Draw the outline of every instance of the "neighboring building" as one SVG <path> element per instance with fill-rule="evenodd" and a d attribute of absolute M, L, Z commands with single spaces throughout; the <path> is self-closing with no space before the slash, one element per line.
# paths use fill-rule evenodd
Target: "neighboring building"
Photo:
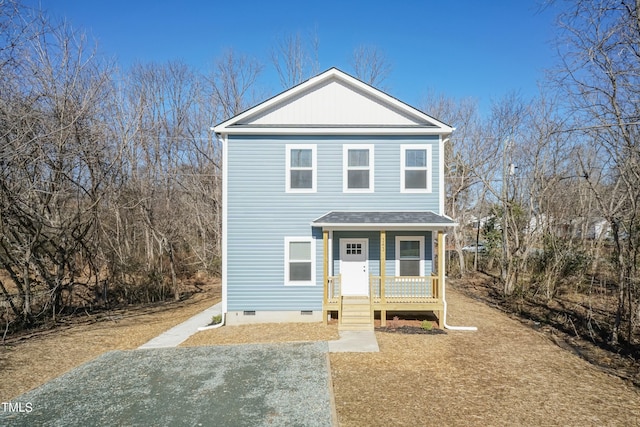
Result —
<path fill-rule="evenodd" d="M 453 128 L 337 69 L 332 68 L 214 127 L 223 145 L 223 309 L 228 324 L 295 321 L 326 321 L 330 311 L 339 317 L 341 329 L 372 329 L 374 313 L 380 312 L 384 323 L 387 311 L 434 311 L 442 324 L 444 273 L 444 230 L 456 224 L 444 214 L 444 143 Z"/>
<path fill-rule="evenodd" d="M 592 218 L 588 217 L 576 217 L 568 219 L 565 218 L 559 219 L 542 214 L 531 217 L 527 230 L 530 233 L 541 237 L 546 232 L 552 233 L 557 237 L 569 239 L 580 239 L 584 238 L 594 240 L 608 239 L 612 237 L 611 225 L 606 219 L 599 217 Z"/>

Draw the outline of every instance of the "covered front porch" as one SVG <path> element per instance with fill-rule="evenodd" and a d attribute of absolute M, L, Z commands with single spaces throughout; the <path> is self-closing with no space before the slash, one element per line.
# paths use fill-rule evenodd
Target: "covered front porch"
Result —
<path fill-rule="evenodd" d="M 323 318 L 326 323 L 330 314 L 335 313 L 341 329 L 373 329 L 373 318 L 379 316 L 382 326 L 386 325 L 387 312 L 433 312 L 441 323 L 444 309 L 443 292 L 445 265 L 445 253 L 444 232 L 446 228 L 456 224 L 448 218 L 424 212 L 331 212 L 315 221 L 313 226 L 321 226 L 323 239 L 322 264 L 324 290 L 323 299 Z"/>

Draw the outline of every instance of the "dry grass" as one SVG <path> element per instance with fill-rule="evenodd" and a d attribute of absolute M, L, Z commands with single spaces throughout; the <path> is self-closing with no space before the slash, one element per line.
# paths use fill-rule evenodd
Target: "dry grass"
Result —
<path fill-rule="evenodd" d="M 526 327 L 501 312 L 451 290 L 448 294 L 450 309 L 448 324 L 472 324 L 480 327 L 478 332 L 449 331 L 447 335 L 405 335 L 397 333 L 376 332 L 381 353 L 338 353 L 330 355 L 335 400 L 340 426 L 493 425 L 640 425 L 640 394 L 637 389 L 620 379 L 606 374 L 574 355 L 556 346 L 542 334 Z M 211 299 L 163 313 L 156 313 L 119 321 L 80 327 L 54 336 L 16 344 L 9 352 L 9 371 L 3 370 L 0 386 L 0 400 L 4 401 L 108 350 L 134 348 L 155 335 L 211 304 Z M 198 333 L 182 345 L 189 346 L 224 344 L 329 340 L 337 337 L 336 325 L 325 326 L 317 324 L 270 324 L 220 328 Z M 20 385 L 18 378 L 29 379 L 30 385 Z"/>
<path fill-rule="evenodd" d="M 26 340 L 12 340 L 0 348 L 0 402 L 5 402 L 54 378 L 108 351 L 134 349 L 167 330 L 219 301 L 220 287 L 219 282 L 207 287 L 207 292 L 196 294 L 186 301 L 162 304 L 157 306 L 140 309 L 112 311 L 110 316 L 94 323 L 86 324 L 77 324 L 72 327 L 35 335 Z"/>
<path fill-rule="evenodd" d="M 635 387 L 603 372 L 574 355 L 556 346 L 541 333 L 532 330 L 497 310 L 450 290 L 448 296 L 450 307 L 448 323 L 455 325 L 474 325 L 480 327 L 478 332 L 448 331 L 448 335 L 407 335 L 396 333 L 376 332 L 381 353 L 336 353 L 330 355 L 333 385 L 340 426 L 493 425 L 640 425 L 640 394 Z M 200 345 L 295 341 L 319 339 L 324 340 L 337 336 L 336 327 L 309 324 L 226 327 L 197 334 L 183 345 Z"/>
<path fill-rule="evenodd" d="M 473 324 L 479 327 L 478 333 L 449 331 L 447 335 L 408 335 L 377 333 L 381 352 L 377 354 L 330 354 L 336 404 L 341 426 L 433 425 L 640 425 L 640 395 L 636 388 L 615 377 L 609 376 L 576 356 L 557 347 L 541 334 L 528 328 L 500 312 L 453 292 L 449 292 L 450 324 Z"/>
<path fill-rule="evenodd" d="M 337 329 L 337 325 L 322 326 L 316 323 L 289 323 L 287 324 L 262 324 L 225 327 L 199 332 L 181 344 L 180 346 L 190 347 L 194 346 L 236 344 L 241 343 L 268 343 L 335 340 L 339 338 Z"/>

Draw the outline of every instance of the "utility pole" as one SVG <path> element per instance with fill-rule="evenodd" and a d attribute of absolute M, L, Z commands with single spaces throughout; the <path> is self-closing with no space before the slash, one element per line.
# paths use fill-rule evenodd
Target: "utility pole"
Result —
<path fill-rule="evenodd" d="M 507 227 L 507 211 L 508 205 L 507 198 L 508 194 L 507 187 L 507 151 L 509 140 L 505 138 L 503 149 L 502 186 L 502 206 L 503 210 L 502 215 L 502 222 L 501 226 L 502 230 L 502 260 L 501 277 L 503 281 L 505 294 L 510 294 L 510 286 L 508 283 L 508 278 L 507 271 L 508 265 L 507 256 L 508 252 Z"/>
<path fill-rule="evenodd" d="M 509 272 L 510 262 L 509 255 L 510 257 L 508 236 L 509 206 L 508 194 L 509 177 L 515 175 L 515 164 L 508 162 L 507 157 L 507 151 L 511 142 L 508 138 L 504 140 L 503 156 L 502 181 L 502 206 L 503 210 L 502 217 L 502 267 L 501 275 L 504 285 L 504 291 L 505 295 L 511 294 L 513 285 Z"/>

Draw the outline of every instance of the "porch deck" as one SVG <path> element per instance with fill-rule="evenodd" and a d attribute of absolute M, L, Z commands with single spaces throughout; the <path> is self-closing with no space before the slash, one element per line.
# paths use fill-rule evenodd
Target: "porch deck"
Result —
<path fill-rule="evenodd" d="M 438 285 L 439 277 L 435 276 L 386 276 L 383 281 L 382 276 L 370 276 L 369 283 L 369 300 L 371 316 L 371 322 L 376 312 L 380 313 L 381 325 L 386 325 L 386 311 L 409 311 L 414 312 L 433 311 L 440 320 L 441 313 L 444 308 Z M 343 297 L 341 291 L 342 280 L 340 275 L 328 277 L 326 289 L 326 297 L 323 307 L 325 312 L 334 311 L 338 313 L 338 319 L 342 321 Z"/>
<path fill-rule="evenodd" d="M 370 322 L 372 326 L 375 312 L 380 312 L 381 327 L 386 325 L 386 311 L 403 311 L 412 312 L 433 311 L 441 323 L 444 310 L 444 301 L 442 297 L 445 275 L 444 232 L 438 231 L 437 237 L 437 275 L 425 276 L 387 276 L 385 266 L 386 240 L 386 234 L 385 230 L 380 230 L 380 276 L 369 276 L 369 291 L 366 297 L 369 301 Z M 323 276 L 324 280 L 323 315 L 323 322 L 327 322 L 328 313 L 333 311 L 338 313 L 339 324 L 342 325 L 344 305 L 344 297 L 342 293 L 342 275 L 329 276 L 328 247 L 328 233 L 325 229 L 323 233 Z"/>

